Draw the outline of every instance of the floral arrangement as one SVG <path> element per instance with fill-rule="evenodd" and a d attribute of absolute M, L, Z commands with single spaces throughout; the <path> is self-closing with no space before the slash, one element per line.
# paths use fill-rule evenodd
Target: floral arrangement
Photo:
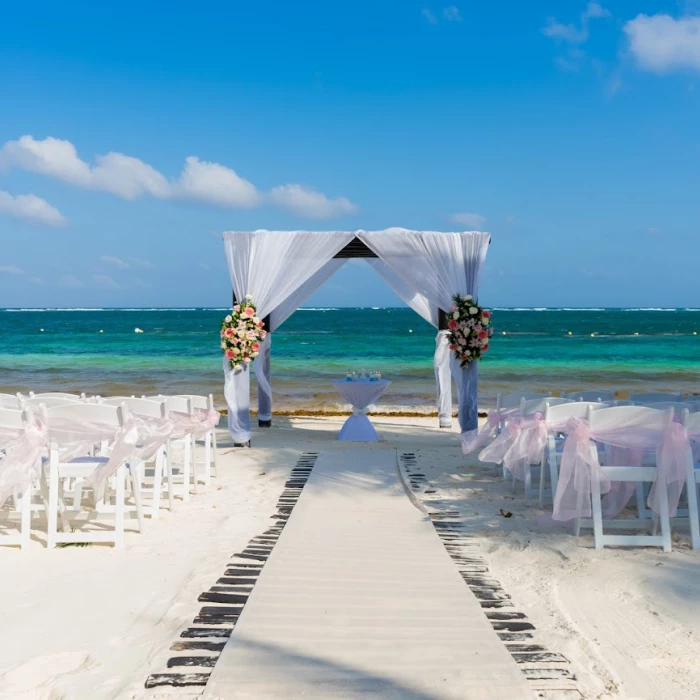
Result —
<path fill-rule="evenodd" d="M 489 343 L 494 331 L 491 327 L 491 312 L 483 308 L 469 295 L 462 297 L 456 294 L 453 298 L 454 303 L 451 309 L 448 322 L 450 350 L 455 352 L 457 358 L 463 368 L 473 361 L 481 358 L 489 349 Z"/>
<path fill-rule="evenodd" d="M 245 300 L 234 305 L 231 313 L 224 318 L 221 325 L 221 347 L 232 370 L 240 370 L 258 356 L 263 341 L 267 333 L 263 328 L 263 322 L 257 315 L 256 308 L 250 295 L 246 295 Z"/>

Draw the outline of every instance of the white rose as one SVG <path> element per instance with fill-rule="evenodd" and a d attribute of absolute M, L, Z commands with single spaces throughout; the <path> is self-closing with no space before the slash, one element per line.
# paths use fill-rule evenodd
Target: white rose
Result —
<path fill-rule="evenodd" d="M 478 313 L 478 309 L 475 307 L 470 307 L 469 312 L 471 315 L 475 315 Z"/>
<path fill-rule="evenodd" d="M 459 312 L 454 312 L 453 315 L 453 319 L 459 319 Z"/>
<path fill-rule="evenodd" d="M 463 298 L 467 301 L 468 301 L 472 300 L 472 296 L 468 294 Z"/>
<path fill-rule="evenodd" d="M 258 324 L 260 321 L 259 317 L 255 316 L 252 320 L 254 324 Z"/>
<path fill-rule="evenodd" d="M 226 349 L 227 345 L 225 342 L 221 342 L 221 347 L 222 349 Z"/>
<path fill-rule="evenodd" d="M 245 299 L 248 300 L 252 300 L 252 295 L 248 294 L 246 294 Z"/>
<path fill-rule="evenodd" d="M 243 367 L 239 364 L 235 364 L 234 366 L 234 370 L 241 370 L 242 368 Z"/>
<path fill-rule="evenodd" d="M 225 318 L 225 322 L 227 323 L 231 323 L 232 319 L 232 317 L 231 315 L 227 315 Z"/>

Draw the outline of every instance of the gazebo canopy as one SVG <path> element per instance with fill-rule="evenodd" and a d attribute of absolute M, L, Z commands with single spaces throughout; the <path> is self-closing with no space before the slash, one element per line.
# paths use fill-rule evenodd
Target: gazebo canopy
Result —
<path fill-rule="evenodd" d="M 436 232 L 392 228 L 379 231 L 228 231 L 223 234 L 225 248 L 234 295 L 238 299 L 251 295 L 261 317 L 266 318 L 269 330 L 274 331 L 350 258 L 364 258 L 398 295 L 406 303 L 435 327 L 439 328 L 440 312 L 449 310 L 454 294 L 477 296 L 481 269 L 488 249 L 491 234 L 483 232 Z M 445 332 L 438 330 L 434 360 L 438 389 L 438 409 L 441 427 L 451 423 L 451 373 L 456 380 L 459 392 L 460 424 L 464 430 L 477 427 L 477 385 L 476 362 L 462 370 L 451 360 Z M 237 371 L 226 369 L 226 398 L 229 404 L 229 426 L 235 443 L 247 442 L 250 438 L 249 405 L 249 372 L 247 367 Z M 271 421 L 272 395 L 270 380 L 270 359 L 271 333 L 268 333 L 262 350 L 254 365 L 259 387 L 259 419 L 263 425 Z"/>

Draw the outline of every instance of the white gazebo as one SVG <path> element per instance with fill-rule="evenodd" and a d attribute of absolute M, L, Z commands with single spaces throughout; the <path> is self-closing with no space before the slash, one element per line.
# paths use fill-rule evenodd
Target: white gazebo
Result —
<path fill-rule="evenodd" d="M 476 361 L 462 369 L 448 348 L 446 325 L 454 294 L 477 297 L 481 269 L 490 243 L 490 234 L 482 232 L 435 232 L 392 228 L 380 231 L 230 231 L 222 234 L 235 298 L 242 301 L 249 293 L 269 332 L 254 366 L 258 384 L 258 417 L 261 425 L 269 426 L 272 418 L 272 393 L 270 377 L 271 342 L 274 331 L 350 258 L 364 258 L 404 302 L 437 329 L 434 365 L 437 384 L 437 406 L 441 427 L 450 427 L 452 407 L 451 379 L 455 379 L 458 390 L 459 421 L 462 432 L 476 428 L 478 417 L 477 400 L 478 382 Z M 224 360 L 225 384 L 229 427 L 234 443 L 243 444 L 250 440 L 250 369 L 246 364 L 241 370 L 232 371 Z"/>

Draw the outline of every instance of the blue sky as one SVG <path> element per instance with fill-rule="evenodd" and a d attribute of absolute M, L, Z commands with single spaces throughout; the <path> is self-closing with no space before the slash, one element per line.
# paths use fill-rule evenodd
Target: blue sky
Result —
<path fill-rule="evenodd" d="M 36 2 L 3 4 L 0 31 L 0 306 L 194 306 L 227 304 L 230 292 L 220 233 L 232 228 L 376 229 L 391 226 L 439 230 L 489 230 L 494 235 L 482 283 L 481 302 L 496 306 L 697 306 L 700 302 L 700 2 L 667 0 L 485 2 L 331 1 L 267 2 Z M 396 299 L 368 268 L 348 265 L 311 300 L 315 305 L 386 305 Z"/>

